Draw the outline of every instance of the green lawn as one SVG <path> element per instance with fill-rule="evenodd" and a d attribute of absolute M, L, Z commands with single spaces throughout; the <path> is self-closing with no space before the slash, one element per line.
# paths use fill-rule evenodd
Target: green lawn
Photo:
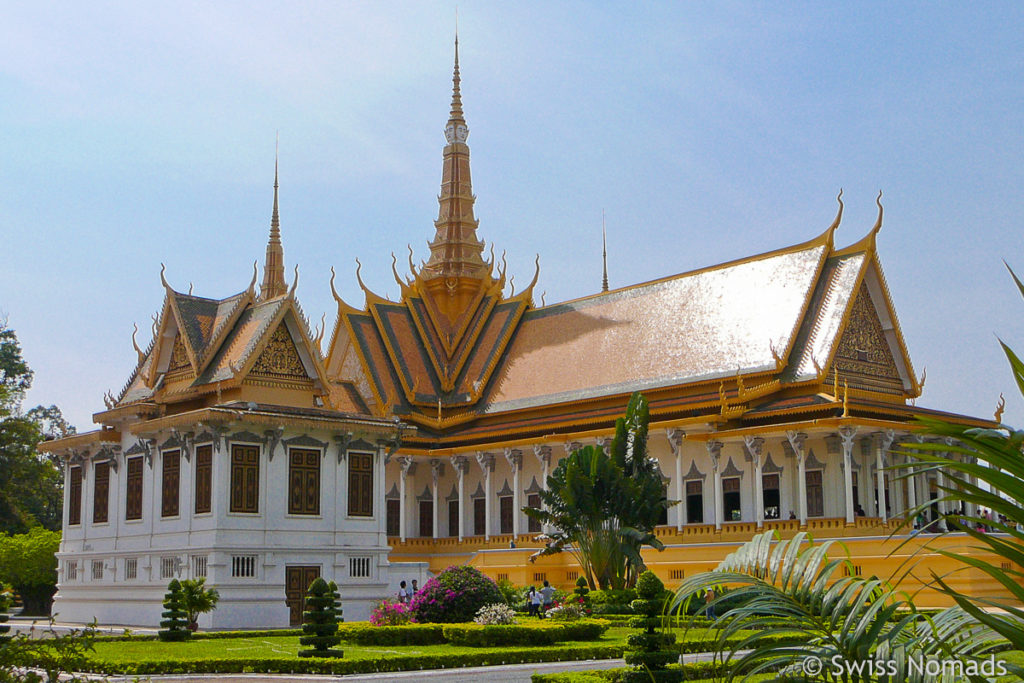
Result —
<path fill-rule="evenodd" d="M 154 640 L 97 641 L 91 659 L 115 664 L 173 660 L 188 661 L 219 659 L 267 659 L 296 657 L 300 648 L 298 636 L 273 636 L 263 637 L 255 635 L 243 638 L 214 638 L 180 642 L 165 642 Z M 392 656 L 420 656 L 480 653 L 484 648 L 448 645 L 366 646 L 343 641 L 336 647 L 343 650 L 345 659 L 375 659 Z M 582 647 L 603 646 L 625 646 L 627 634 L 635 631 L 625 626 L 613 626 L 597 641 L 572 641 L 544 646 L 544 650 L 554 653 L 571 651 Z M 709 631 L 693 629 L 686 634 L 687 641 L 705 638 Z M 536 652 L 537 646 L 501 647 L 500 650 L 512 653 L 523 651 Z"/>

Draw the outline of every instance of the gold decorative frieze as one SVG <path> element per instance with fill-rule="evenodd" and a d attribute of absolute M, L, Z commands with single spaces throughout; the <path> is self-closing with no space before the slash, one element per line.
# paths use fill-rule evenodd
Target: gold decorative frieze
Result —
<path fill-rule="evenodd" d="M 284 324 L 280 324 L 271 336 L 267 345 L 253 366 L 251 374 L 257 376 L 279 378 L 307 379 L 308 375 L 298 353 L 293 341 Z"/>

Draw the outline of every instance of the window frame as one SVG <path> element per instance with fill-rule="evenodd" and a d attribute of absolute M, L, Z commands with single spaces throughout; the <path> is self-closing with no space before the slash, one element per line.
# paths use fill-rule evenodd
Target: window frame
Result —
<path fill-rule="evenodd" d="M 125 522 L 141 521 L 143 517 L 144 501 L 144 468 L 143 455 L 126 458 L 125 463 L 126 474 L 125 479 Z"/>
<path fill-rule="evenodd" d="M 236 514 L 259 514 L 261 454 L 261 449 L 258 444 L 244 443 L 232 443 L 230 451 L 229 504 L 229 513 Z M 242 461 L 243 457 L 252 458 L 248 461 Z"/>
<path fill-rule="evenodd" d="M 161 452 L 161 519 L 176 518 L 180 516 L 181 454 L 180 449 L 171 449 Z"/>
<path fill-rule="evenodd" d="M 374 518 L 374 490 L 375 476 L 374 453 L 362 451 L 351 451 L 347 453 L 348 481 L 348 496 L 347 513 L 349 517 L 368 518 Z M 355 467 L 357 463 L 362 464 L 368 463 L 368 467 Z"/>
<path fill-rule="evenodd" d="M 82 467 L 79 465 L 69 467 L 68 500 L 68 526 L 77 526 L 81 525 L 82 492 Z"/>
<path fill-rule="evenodd" d="M 288 461 L 288 515 L 313 516 L 321 516 L 322 476 L 321 469 L 322 450 L 313 448 L 296 447 L 287 449 Z M 315 495 L 311 494 L 311 487 L 315 489 Z"/>
<path fill-rule="evenodd" d="M 110 460 L 106 461 L 94 463 L 93 480 L 94 489 L 93 504 L 93 524 L 105 524 L 109 523 L 109 503 L 110 481 Z"/>

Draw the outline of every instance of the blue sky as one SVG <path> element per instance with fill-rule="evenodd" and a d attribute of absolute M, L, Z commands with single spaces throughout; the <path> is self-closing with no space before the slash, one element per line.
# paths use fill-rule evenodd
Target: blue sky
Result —
<path fill-rule="evenodd" d="M 845 189 L 846 214 L 836 240 L 841 246 L 863 237 L 875 221 L 874 195 L 882 188 L 886 219 L 879 241 L 882 263 L 917 373 L 929 375 L 920 405 L 990 417 L 1001 391 L 1007 393 L 1006 421 L 1021 426 L 1024 411 L 994 335 L 1024 349 L 1024 309 L 1000 260 L 1024 270 L 1020 238 L 1023 212 L 1024 7 L 1015 3 L 497 3 L 459 2 L 460 52 L 480 237 L 508 253 L 509 272 L 526 285 L 539 253 L 542 273 L 536 290 L 550 303 L 592 293 L 600 287 L 600 212 L 606 211 L 612 287 L 631 284 L 798 243 L 818 234 L 833 220 L 837 190 Z M 145 330 L 161 305 L 160 262 L 174 287 L 218 298 L 246 288 L 254 259 L 262 260 L 271 209 L 275 132 L 280 131 L 281 211 L 287 268 L 300 264 L 299 298 L 311 320 L 334 319 L 328 269 L 338 269 L 338 289 L 350 303 L 362 305 L 353 258 L 363 261 L 363 279 L 380 294 L 398 294 L 390 272 L 390 252 L 425 258 L 437 207 L 444 128 L 450 99 L 454 3 L 354 3 L 2 3 L 0 45 L 0 311 L 18 333 L 37 378 L 29 403 L 57 403 L 77 427 L 88 429 L 107 389 L 118 390 L 133 367 L 132 323 Z"/>

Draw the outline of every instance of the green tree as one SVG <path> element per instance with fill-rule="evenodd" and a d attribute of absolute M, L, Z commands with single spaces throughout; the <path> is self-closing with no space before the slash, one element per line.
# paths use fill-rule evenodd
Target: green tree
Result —
<path fill-rule="evenodd" d="M 168 585 L 168 591 L 165 595 L 163 603 L 164 610 L 161 615 L 163 618 L 160 622 L 161 630 L 157 631 L 159 639 L 165 641 L 182 641 L 191 638 L 191 632 L 188 628 L 188 614 L 185 607 L 185 599 L 180 582 L 176 579 L 172 579 Z"/>
<path fill-rule="evenodd" d="M 56 588 L 57 574 L 57 563 L 55 555 L 59 548 L 61 536 L 59 532 L 46 530 L 40 527 L 34 527 L 28 533 L 11 536 L 0 534 L 0 581 L 11 585 L 21 597 L 24 605 L 23 615 L 49 615 L 51 601 Z"/>
<path fill-rule="evenodd" d="M 678 659 L 678 651 L 672 649 L 676 639 L 675 634 L 659 632 L 655 630 L 664 626 L 662 615 L 664 604 L 665 585 L 652 571 L 642 573 L 637 582 L 637 590 L 638 598 L 630 604 L 637 616 L 630 618 L 629 625 L 634 628 L 640 629 L 640 633 L 630 634 L 627 639 L 628 651 L 625 655 L 625 662 L 635 667 L 624 679 L 630 682 L 662 681 L 661 672 L 665 670 L 668 664 L 673 663 Z"/>
<path fill-rule="evenodd" d="M 15 332 L 0 320 L 0 532 L 21 533 L 38 524 L 52 530 L 61 529 L 62 479 L 58 462 L 37 452 L 37 444 L 45 439 L 58 438 L 74 433 L 74 428 L 67 424 L 56 406 L 45 407 L 39 406 L 23 412 L 21 404 L 25 393 L 31 386 L 33 375 L 23 357 Z"/>
<path fill-rule="evenodd" d="M 625 416 L 616 421 L 615 436 L 607 454 L 601 447 L 587 446 L 575 451 L 561 461 L 548 478 L 547 489 L 540 493 L 543 508 L 522 508 L 525 514 L 552 528 L 549 545 L 532 558 L 566 551 L 572 554 L 583 569 L 591 587 L 618 589 L 633 586 L 644 566 L 641 554 L 642 547 L 649 546 L 661 550 L 663 546 L 653 533 L 664 511 L 676 502 L 666 499 L 658 462 L 647 453 L 647 426 L 649 417 L 646 398 L 636 392 L 630 399 Z"/>
<path fill-rule="evenodd" d="M 184 607 L 187 617 L 189 629 L 193 631 L 198 630 L 198 615 L 213 611 L 217 606 L 219 599 L 219 592 L 212 588 L 205 588 L 205 576 L 194 579 L 187 579 L 180 582 Z"/>
<path fill-rule="evenodd" d="M 312 648 L 298 651 L 299 657 L 343 657 L 343 652 L 330 649 L 341 641 L 337 633 L 338 623 L 336 619 L 334 594 L 328 583 L 318 576 L 309 586 L 306 598 L 306 610 L 303 614 L 303 635 L 300 639 L 300 644 Z"/>

